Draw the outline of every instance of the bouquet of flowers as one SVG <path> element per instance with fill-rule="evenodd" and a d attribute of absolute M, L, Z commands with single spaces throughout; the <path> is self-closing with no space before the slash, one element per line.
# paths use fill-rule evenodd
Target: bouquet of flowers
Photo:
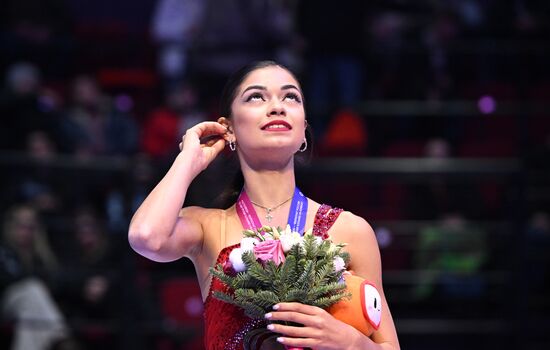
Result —
<path fill-rule="evenodd" d="M 297 302 L 320 307 L 325 309 L 345 298 L 349 298 L 350 294 L 346 289 L 344 275 L 350 259 L 349 253 L 343 251 L 344 244 L 335 244 L 329 239 L 323 239 L 312 234 L 310 230 L 301 235 L 297 232 L 292 232 L 289 226 L 285 229 L 265 226 L 255 230 L 245 230 L 240 247 L 232 251 L 227 262 L 218 265 L 209 271 L 229 287 L 231 292 L 226 293 L 218 291 L 214 292 L 214 297 L 231 304 L 241 307 L 249 318 L 263 318 L 266 313 L 272 310 L 272 306 L 280 302 Z"/>

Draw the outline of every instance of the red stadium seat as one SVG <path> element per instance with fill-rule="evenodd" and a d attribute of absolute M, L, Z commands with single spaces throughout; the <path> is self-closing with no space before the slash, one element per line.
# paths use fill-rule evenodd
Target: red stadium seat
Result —
<path fill-rule="evenodd" d="M 164 316 L 174 322 L 178 325 L 192 332 L 193 337 L 180 342 L 168 342 L 164 341 L 160 346 L 163 350 L 203 350 L 203 305 L 201 293 L 198 283 L 194 277 L 177 278 L 169 279 L 161 283 L 159 289 L 159 294 L 161 310 Z"/>

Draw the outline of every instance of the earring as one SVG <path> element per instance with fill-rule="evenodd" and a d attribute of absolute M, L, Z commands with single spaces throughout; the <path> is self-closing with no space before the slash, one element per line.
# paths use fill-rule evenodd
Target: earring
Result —
<path fill-rule="evenodd" d="M 231 151 L 235 151 L 236 149 L 236 143 L 233 141 L 229 141 L 229 147 Z"/>
<path fill-rule="evenodd" d="M 304 142 L 302 144 L 299 149 L 300 152 L 302 152 L 306 151 L 308 146 L 307 141 L 306 137 L 305 139 L 304 137 Z"/>

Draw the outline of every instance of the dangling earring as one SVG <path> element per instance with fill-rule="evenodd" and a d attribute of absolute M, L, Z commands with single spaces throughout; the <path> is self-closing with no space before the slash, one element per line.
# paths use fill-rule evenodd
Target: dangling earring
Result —
<path fill-rule="evenodd" d="M 229 140 L 229 147 L 231 151 L 235 151 L 236 149 L 236 144 L 235 142 L 231 140 L 230 142 Z"/>
<path fill-rule="evenodd" d="M 299 149 L 300 152 L 303 152 L 307 150 L 307 145 L 308 147 L 307 140 L 308 139 L 304 138 L 304 142 L 302 144 Z"/>

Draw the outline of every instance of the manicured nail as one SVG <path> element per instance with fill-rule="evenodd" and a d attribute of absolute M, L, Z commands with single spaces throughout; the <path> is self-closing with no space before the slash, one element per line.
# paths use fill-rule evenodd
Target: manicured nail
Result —
<path fill-rule="evenodd" d="M 279 309 L 279 305 L 277 304 L 273 306 L 274 311 L 275 310 L 278 310 Z"/>
<path fill-rule="evenodd" d="M 276 340 L 278 341 L 276 342 L 283 343 L 284 343 L 284 338 L 280 337 L 279 336 Z"/>
<path fill-rule="evenodd" d="M 266 313 L 264 317 L 267 319 L 269 319 L 273 316 L 272 315 L 271 313 L 267 313 L 267 315 Z"/>
<path fill-rule="evenodd" d="M 272 330 L 276 327 L 272 324 L 269 324 L 267 327 L 267 329 Z"/>

